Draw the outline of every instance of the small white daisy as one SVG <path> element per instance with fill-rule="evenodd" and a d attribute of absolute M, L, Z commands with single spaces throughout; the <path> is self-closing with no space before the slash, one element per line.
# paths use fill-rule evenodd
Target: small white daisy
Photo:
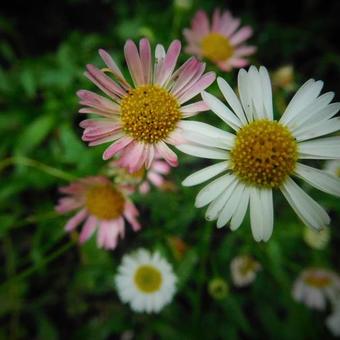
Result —
<path fill-rule="evenodd" d="M 330 220 L 326 211 L 297 185 L 291 176 L 297 176 L 318 189 L 340 197 L 340 180 L 323 171 L 298 162 L 301 159 L 340 159 L 340 136 L 317 138 L 337 131 L 340 127 L 340 117 L 331 118 L 339 111 L 340 103 L 330 103 L 334 96 L 332 91 L 319 96 L 323 85 L 322 81 L 309 80 L 300 88 L 291 101 L 279 121 L 273 120 L 272 94 L 270 78 L 265 67 L 258 68 L 251 66 L 248 72 L 241 68 L 238 77 L 238 86 L 239 98 L 224 79 L 218 78 L 219 88 L 229 105 L 230 109 L 214 96 L 206 92 L 202 93 L 203 100 L 210 108 L 215 113 L 236 132 L 233 134 L 200 122 L 183 122 L 182 126 L 187 143 L 178 147 L 181 151 L 194 156 L 205 158 L 223 160 L 223 161 L 196 172 L 184 180 L 183 185 L 190 186 L 202 183 L 218 175 L 223 174 L 203 188 L 197 196 L 195 206 L 200 207 L 209 205 L 206 214 L 208 220 L 217 220 L 217 227 L 222 227 L 229 222 L 231 230 L 235 230 L 241 225 L 249 204 L 252 233 L 256 241 L 266 241 L 271 237 L 273 226 L 273 189 L 280 189 L 283 194 L 296 213 L 305 224 L 316 229 L 320 229 L 329 224 Z"/>
<path fill-rule="evenodd" d="M 239 287 L 243 287 L 251 284 L 256 278 L 257 272 L 261 269 L 261 265 L 255 260 L 252 257 L 245 255 L 241 256 L 236 256 L 231 262 L 230 266 L 231 272 L 231 277 L 233 282 L 235 286 Z"/>
<path fill-rule="evenodd" d="M 340 290 L 340 277 L 335 273 L 329 270 L 321 268 L 310 268 L 303 271 L 299 276 L 295 282 L 293 288 L 293 296 L 296 301 L 303 303 L 310 308 L 314 309 L 323 310 L 325 309 L 327 299 L 333 303 L 336 297 L 339 296 Z"/>
<path fill-rule="evenodd" d="M 176 284 L 177 278 L 174 273 L 171 266 L 158 252 L 152 253 L 144 249 L 140 249 L 131 254 L 124 256 L 121 264 L 118 269 L 118 273 L 115 278 L 115 281 L 120 299 L 125 303 L 129 303 L 132 310 L 136 312 L 157 313 L 167 304 L 172 300 L 176 290 Z"/>

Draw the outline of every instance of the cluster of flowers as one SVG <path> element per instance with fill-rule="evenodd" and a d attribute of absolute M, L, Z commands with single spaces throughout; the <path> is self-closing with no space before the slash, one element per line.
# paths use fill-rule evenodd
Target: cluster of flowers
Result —
<path fill-rule="evenodd" d="M 148 39 L 141 39 L 138 46 L 129 39 L 124 46 L 125 59 L 132 81 L 127 80 L 115 62 L 105 50 L 98 50 L 105 67 L 101 69 L 89 64 L 84 75 L 107 96 L 102 96 L 87 90 L 77 91 L 81 106 L 80 113 L 95 115 L 81 122 L 80 126 L 84 129 L 82 139 L 91 146 L 110 143 L 102 155 L 104 160 L 114 159 L 108 165 L 116 180 L 101 176 L 85 178 L 60 189 L 65 196 L 60 199 L 57 209 L 60 213 L 77 212 L 66 224 L 66 231 L 73 231 L 83 222 L 79 240 L 83 244 L 97 229 L 97 243 L 100 248 L 114 249 L 120 237 L 124 237 L 126 219 L 134 231 L 139 231 L 138 212 L 129 195 L 137 191 L 147 194 L 151 183 L 161 188 L 166 182 L 164 177 L 172 167 L 178 166 L 178 157 L 169 145 L 192 156 L 221 161 L 193 173 L 182 182 L 183 186 L 194 186 L 215 178 L 198 193 L 195 204 L 198 208 L 207 206 L 206 219 L 216 221 L 219 228 L 228 224 L 231 230 L 239 229 L 249 207 L 252 233 L 255 241 L 268 241 L 273 232 L 273 189 L 279 189 L 305 225 L 320 231 L 329 224 L 330 218 L 324 209 L 297 185 L 292 176 L 298 177 L 320 190 L 340 197 L 340 183 L 337 177 L 327 172 L 303 164 L 299 160 L 310 159 L 323 160 L 340 158 L 340 136 L 322 137 L 339 130 L 340 122 L 338 117 L 334 118 L 340 107 L 340 103 L 331 103 L 335 93 L 330 92 L 320 95 L 323 85 L 322 81 L 308 80 L 297 92 L 278 121 L 274 120 L 271 81 L 266 67 L 250 66 L 248 71 L 241 69 L 238 74 L 238 95 L 223 78 L 217 77 L 217 84 L 227 104 L 205 90 L 215 81 L 215 72 L 205 72 L 206 64 L 200 60 L 206 58 L 224 72 L 248 65 L 247 57 L 257 49 L 244 43 L 253 34 L 249 26 L 240 28 L 240 20 L 232 16 L 229 11 L 222 12 L 215 10 L 210 23 L 205 12 L 199 11 L 192 20 L 192 27 L 183 31 L 188 44 L 186 52 L 194 55 L 176 70 L 176 66 L 182 44 L 177 40 L 173 41 L 167 50 L 160 43 L 155 47 L 154 56 Z M 170 266 L 158 253 L 154 254 L 140 250 L 124 257 L 116 279 L 117 288 L 122 301 L 129 302 L 135 311 L 159 311 L 174 295 L 176 278 Z M 261 265 L 245 256 L 234 263 L 232 269 L 235 285 L 251 282 Z M 214 112 L 234 133 L 200 122 L 186 119 L 208 110 Z M 238 278 L 235 267 L 245 266 L 249 275 L 248 280 Z M 191 102 L 198 94 L 203 98 Z"/>

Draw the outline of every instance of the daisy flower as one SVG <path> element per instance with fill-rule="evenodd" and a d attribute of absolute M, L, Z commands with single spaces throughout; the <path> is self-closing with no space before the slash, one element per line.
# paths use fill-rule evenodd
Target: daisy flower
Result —
<path fill-rule="evenodd" d="M 252 28 L 248 26 L 240 27 L 240 19 L 233 17 L 229 11 L 225 11 L 221 13 L 219 9 L 215 9 L 210 26 L 207 13 L 201 10 L 197 12 L 192 21 L 191 29 L 184 29 L 183 33 L 188 43 L 186 50 L 187 53 L 194 55 L 200 58 L 205 58 L 216 64 L 222 70 L 229 71 L 233 68 L 239 68 L 248 65 L 248 60 L 244 58 L 256 52 L 256 47 L 252 46 L 248 46 L 243 43 L 252 36 L 253 32 Z"/>
<path fill-rule="evenodd" d="M 171 168 L 168 163 L 160 159 L 156 156 L 154 160 L 151 164 L 149 169 L 145 169 L 145 167 L 143 167 L 137 171 L 132 173 L 128 172 L 125 168 L 121 168 L 119 165 L 119 161 L 115 160 L 110 162 L 109 166 L 112 173 L 115 177 L 115 181 L 120 184 L 129 186 L 133 192 L 136 186 L 141 194 L 147 194 L 150 190 L 151 184 L 161 189 L 166 183 L 165 175 L 169 174 Z"/>
<path fill-rule="evenodd" d="M 330 331 L 334 336 L 340 337 L 340 298 L 339 296 L 333 307 L 333 310 L 331 314 L 327 317 L 326 321 L 326 325 Z"/>
<path fill-rule="evenodd" d="M 303 303 L 307 306 L 313 309 L 324 310 L 326 307 L 327 298 L 332 302 L 339 295 L 340 291 L 340 277 L 335 273 L 329 270 L 324 269 L 320 268 L 311 268 L 303 271 L 295 282 L 293 288 L 293 296 L 296 301 Z"/>
<path fill-rule="evenodd" d="M 231 262 L 230 266 L 231 272 L 231 277 L 233 282 L 235 286 L 239 287 L 243 287 L 251 284 L 256 278 L 257 272 L 261 269 L 261 265 L 255 260 L 252 257 L 245 255 L 241 256 L 236 256 Z"/>
<path fill-rule="evenodd" d="M 279 189 L 293 209 L 305 224 L 318 230 L 329 224 L 330 218 L 324 209 L 297 185 L 291 176 L 297 176 L 318 189 L 340 197 L 340 180 L 323 171 L 298 162 L 304 159 L 340 159 L 340 136 L 317 138 L 339 130 L 340 124 L 339 117 L 331 118 L 339 111 L 340 103 L 330 103 L 335 93 L 329 92 L 319 96 L 323 85 L 323 81 L 308 80 L 298 91 L 292 99 L 279 121 L 273 120 L 272 93 L 270 80 L 266 68 L 262 67 L 258 70 L 252 65 L 247 73 L 243 68 L 238 75 L 238 85 L 239 99 L 225 80 L 218 78 L 218 85 L 230 108 L 211 94 L 203 92 L 203 99 L 210 108 L 215 113 L 234 130 L 235 134 L 198 122 L 186 122 L 185 138 L 197 144 L 184 144 L 177 147 L 182 151 L 198 157 L 223 160 L 219 163 L 198 171 L 184 180 L 183 185 L 188 186 L 199 184 L 219 175 L 223 174 L 202 189 L 196 199 L 196 208 L 209 205 L 206 214 L 208 220 L 217 220 L 217 227 L 222 227 L 230 221 L 230 230 L 235 230 L 241 225 L 249 204 L 252 233 L 256 241 L 266 241 L 270 238 L 273 228 L 273 189 Z"/>
<path fill-rule="evenodd" d="M 118 273 L 115 278 L 115 281 L 119 296 L 122 302 L 129 303 L 131 309 L 137 312 L 156 313 L 160 312 L 163 307 L 172 301 L 174 295 L 176 290 L 175 286 L 177 279 L 173 271 L 171 266 L 158 252 L 152 253 L 144 249 L 140 249 L 131 254 L 124 256 L 118 269 Z"/>
<path fill-rule="evenodd" d="M 73 217 L 69 219 L 64 229 L 68 232 L 75 230 L 83 222 L 83 226 L 78 240 L 82 244 L 89 239 L 97 229 L 97 244 L 99 248 L 114 249 L 117 244 L 119 236 L 123 238 L 125 231 L 125 223 L 124 218 L 130 223 L 134 231 L 140 230 L 140 225 L 137 219 L 138 213 L 137 209 L 124 193 L 122 189 L 118 186 L 113 185 L 107 178 L 98 176 L 99 177 L 87 177 L 60 188 L 60 192 L 66 195 L 60 199 L 56 208 L 59 213 L 64 214 L 73 211 L 77 211 Z"/>
<path fill-rule="evenodd" d="M 144 166 L 149 168 L 156 154 L 163 158 L 172 166 L 177 166 L 178 162 L 176 154 L 169 148 L 168 144 L 174 145 L 182 142 L 181 123 L 183 119 L 207 110 L 206 105 L 201 101 L 188 104 L 188 101 L 210 85 L 215 79 L 215 75 L 212 71 L 204 74 L 205 64 L 191 58 L 174 72 L 182 44 L 177 40 L 172 42 L 166 53 L 163 45 L 157 45 L 155 51 L 155 62 L 153 67 L 150 43 L 147 39 L 141 39 L 139 43 L 139 50 L 133 41 L 128 40 L 125 45 L 124 50 L 126 62 L 131 75 L 133 86 L 127 81 L 109 54 L 103 50 L 99 50 L 100 55 L 107 67 L 101 70 L 92 65 L 88 65 L 85 74 L 107 97 L 101 96 L 86 90 L 81 90 L 76 93 L 80 99 L 80 104 L 84 106 L 79 112 L 94 114 L 100 117 L 82 121 L 80 125 L 84 130 L 82 139 L 93 146 L 110 142 L 112 144 L 103 152 L 103 159 L 107 160 L 119 152 L 120 158 L 120 165 L 126 167 L 131 172 L 137 171 Z M 106 73 L 111 74 L 115 79 L 110 78 Z"/>

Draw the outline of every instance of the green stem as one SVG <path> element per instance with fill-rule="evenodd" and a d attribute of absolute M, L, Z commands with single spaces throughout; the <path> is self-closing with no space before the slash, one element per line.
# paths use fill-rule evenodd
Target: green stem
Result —
<path fill-rule="evenodd" d="M 73 181 L 77 179 L 76 177 L 66 172 L 48 165 L 38 161 L 26 157 L 20 156 L 14 156 L 16 157 L 11 157 L 6 159 L 1 162 L 0 163 L 0 172 L 7 167 L 14 164 L 21 165 L 22 165 L 35 168 L 52 176 L 55 177 L 68 181 Z"/>
<path fill-rule="evenodd" d="M 67 251 L 75 243 L 72 241 L 70 241 L 55 251 L 44 259 L 43 261 L 36 265 L 31 267 L 12 277 L 3 283 L 1 284 L 0 289 L 1 289 L 17 280 L 21 280 L 31 275 L 37 271 L 42 267 L 47 264 L 51 262 Z"/>

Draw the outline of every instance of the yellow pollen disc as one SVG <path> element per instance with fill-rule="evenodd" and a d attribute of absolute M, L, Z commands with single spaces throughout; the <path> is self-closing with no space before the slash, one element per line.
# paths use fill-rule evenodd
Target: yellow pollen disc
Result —
<path fill-rule="evenodd" d="M 236 137 L 235 144 L 230 153 L 231 159 L 231 167 L 234 173 L 238 176 L 240 180 L 248 184 L 259 187 L 275 188 L 279 187 L 292 172 L 295 168 L 298 156 L 297 149 L 297 143 L 289 130 L 278 122 L 263 119 L 252 122 L 239 130 Z"/>
<path fill-rule="evenodd" d="M 330 277 L 326 276 L 317 275 L 309 274 L 304 280 L 306 283 L 307 284 L 316 288 L 323 288 L 328 286 L 331 284 L 331 280 Z"/>
<path fill-rule="evenodd" d="M 134 281 L 138 289 L 145 293 L 152 293 L 159 290 L 161 286 L 162 282 L 162 276 L 160 271 L 156 268 L 150 265 L 141 265 L 136 272 L 134 277 Z"/>
<path fill-rule="evenodd" d="M 181 118 L 180 106 L 175 97 L 166 90 L 156 85 L 144 85 L 130 91 L 121 101 L 121 118 L 123 125 L 124 132 L 135 139 L 142 142 L 152 144 L 164 139 L 176 128 L 178 122 Z"/>
<path fill-rule="evenodd" d="M 203 56 L 215 62 L 222 61 L 229 59 L 234 53 L 234 49 L 229 40 L 224 36 L 218 33 L 213 32 L 215 33 L 211 33 L 204 37 L 201 43 L 202 52 Z"/>
<path fill-rule="evenodd" d="M 109 220 L 117 218 L 122 215 L 124 208 L 125 200 L 122 194 L 117 190 L 110 185 L 103 185 L 101 186 L 96 186 L 92 188 L 87 192 L 86 199 L 86 207 L 88 211 L 99 219 L 104 220 Z"/>

